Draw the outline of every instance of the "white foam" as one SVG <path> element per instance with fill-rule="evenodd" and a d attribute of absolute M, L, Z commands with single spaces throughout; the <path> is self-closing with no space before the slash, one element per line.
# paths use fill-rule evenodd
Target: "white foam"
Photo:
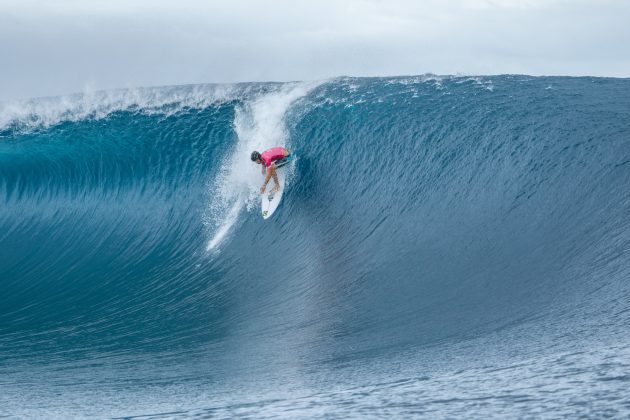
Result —
<path fill-rule="evenodd" d="M 43 98 L 20 101 L 0 103 L 0 130 L 14 125 L 25 131 L 41 128 L 45 128 L 66 121 L 78 121 L 86 119 L 99 119 L 104 118 L 114 112 L 126 110 L 136 110 L 140 112 L 172 114 L 187 108 L 204 108 L 211 105 L 239 98 L 250 93 L 249 90 L 255 88 L 255 85 L 224 85 L 214 84 L 148 88 L 140 88 L 95 92 L 87 91 L 83 93 L 57 97 Z"/>
<path fill-rule="evenodd" d="M 210 200 L 209 211 L 205 222 L 211 233 L 211 238 L 208 243 L 207 250 L 215 250 L 220 245 L 234 225 L 243 207 L 250 211 L 258 206 L 259 190 L 263 180 L 261 166 L 253 164 L 250 159 L 251 152 L 257 150 L 261 152 L 271 147 L 282 146 L 291 150 L 285 118 L 287 111 L 294 102 L 305 95 L 320 83 L 313 83 L 295 83 L 280 85 L 272 92 L 256 95 L 251 100 L 237 107 L 234 125 L 237 136 L 237 142 L 222 163 L 219 175 L 210 186 Z"/>

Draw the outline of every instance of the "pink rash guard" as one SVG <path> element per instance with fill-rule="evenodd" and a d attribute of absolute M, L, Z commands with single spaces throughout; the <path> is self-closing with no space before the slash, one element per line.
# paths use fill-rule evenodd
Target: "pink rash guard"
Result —
<path fill-rule="evenodd" d="M 265 151 L 261 155 L 261 159 L 264 163 L 267 168 L 271 166 L 274 161 L 281 159 L 285 157 L 285 149 L 282 147 L 276 147 Z"/>

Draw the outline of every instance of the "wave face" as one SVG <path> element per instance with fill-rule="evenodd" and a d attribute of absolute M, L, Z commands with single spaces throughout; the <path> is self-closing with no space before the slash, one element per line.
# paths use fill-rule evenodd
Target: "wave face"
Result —
<path fill-rule="evenodd" d="M 630 283 L 630 80 L 621 79 L 503 76 L 470 78 L 425 76 L 393 78 L 343 78 L 321 83 L 206 85 L 115 91 L 0 105 L 0 369 L 0 414 L 19 416 L 161 415 L 170 416 L 240 415 L 443 416 L 603 415 L 628 415 Z M 251 150 L 283 145 L 298 157 L 287 170 L 287 187 L 281 206 L 269 221 L 259 216 L 260 172 L 249 160 Z"/>

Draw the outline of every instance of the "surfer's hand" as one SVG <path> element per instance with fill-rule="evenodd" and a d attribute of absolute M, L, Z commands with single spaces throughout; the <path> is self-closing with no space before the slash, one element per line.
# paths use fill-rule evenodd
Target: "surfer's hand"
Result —
<path fill-rule="evenodd" d="M 266 186 L 264 185 L 260 187 L 261 194 L 263 194 L 265 192 Z"/>

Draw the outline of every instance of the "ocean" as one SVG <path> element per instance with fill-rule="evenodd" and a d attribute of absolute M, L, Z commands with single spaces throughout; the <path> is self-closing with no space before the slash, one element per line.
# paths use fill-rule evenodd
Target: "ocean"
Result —
<path fill-rule="evenodd" d="M 214 84 L 111 90 L 0 104 L 0 416 L 15 418 L 278 418 L 562 418 L 630 417 L 630 100 L 630 79 L 506 75 L 477 77 L 424 75 L 380 78 L 339 78 L 316 82 Z M 297 158 L 284 168 L 287 178 L 282 204 L 268 221 L 260 217 L 260 169 L 250 161 L 250 152 L 283 145 Z"/>

